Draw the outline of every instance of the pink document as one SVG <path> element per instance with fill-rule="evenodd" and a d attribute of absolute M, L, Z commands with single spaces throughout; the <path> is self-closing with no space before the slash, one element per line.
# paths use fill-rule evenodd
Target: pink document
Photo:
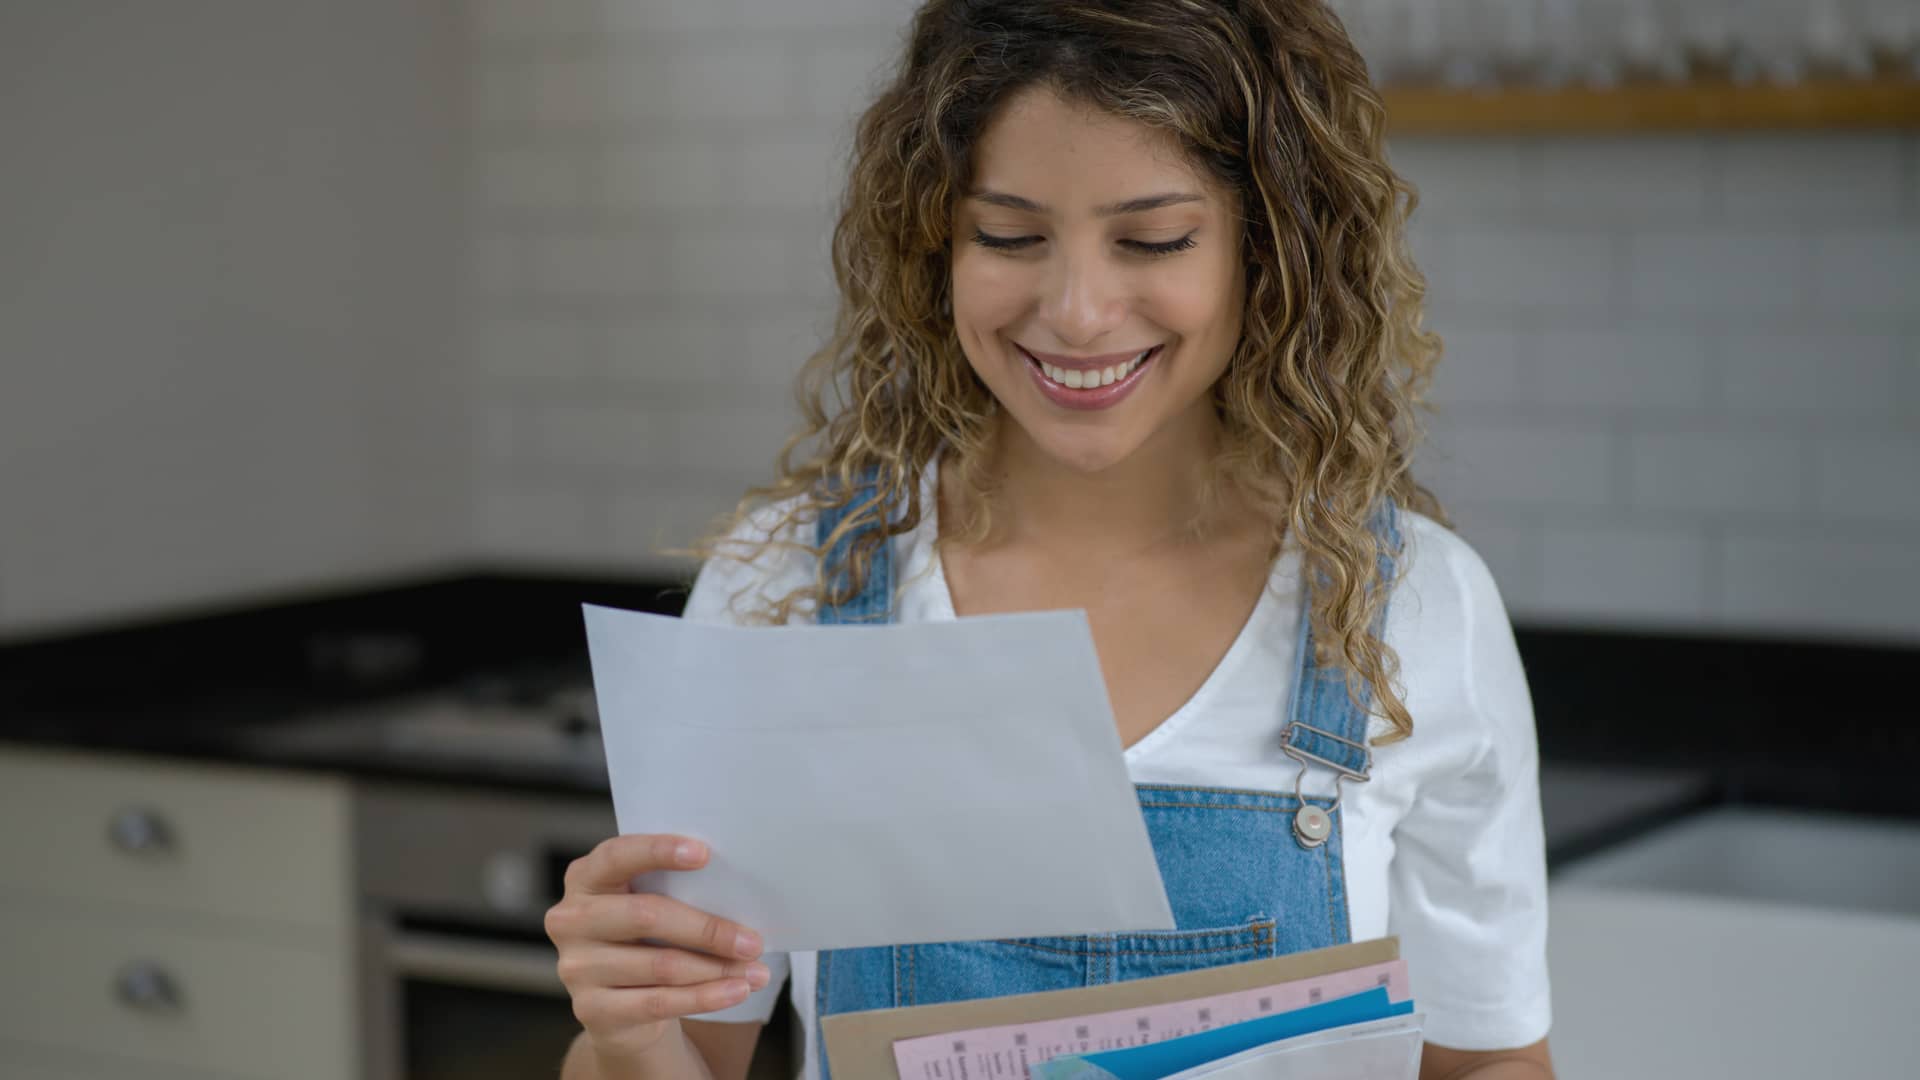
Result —
<path fill-rule="evenodd" d="M 1091 1053 L 1125 1048 L 1180 1037 L 1385 986 L 1392 1002 L 1410 1000 L 1405 961 L 1398 960 L 1260 988 L 1152 1006 L 1059 1019 L 968 1030 L 897 1040 L 893 1045 L 899 1080 L 1028 1080 L 1029 1066 L 1068 1053 Z"/>

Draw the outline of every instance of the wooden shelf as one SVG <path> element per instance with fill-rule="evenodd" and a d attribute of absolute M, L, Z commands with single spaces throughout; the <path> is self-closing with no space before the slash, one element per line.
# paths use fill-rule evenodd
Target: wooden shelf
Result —
<path fill-rule="evenodd" d="M 1489 90 L 1411 87 L 1389 88 L 1384 92 L 1390 132 L 1417 135 L 1534 134 L 1597 134 L 1718 130 L 1920 128 L 1920 80 L 1888 79 L 1865 81 L 1834 81 L 1792 85 L 1709 83 L 1628 85 L 1610 89 L 1509 87 Z"/>

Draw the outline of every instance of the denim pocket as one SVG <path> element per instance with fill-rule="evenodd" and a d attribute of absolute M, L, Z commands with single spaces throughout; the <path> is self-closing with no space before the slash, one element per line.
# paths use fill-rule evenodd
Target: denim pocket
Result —
<path fill-rule="evenodd" d="M 975 941 L 901 946 L 896 949 L 896 966 L 904 1005 L 929 1004 L 1083 986 L 1089 982 L 1089 938 L 1061 937 Z"/>
<path fill-rule="evenodd" d="M 1081 936 L 1028 938 L 906 946 L 896 949 L 895 968 L 902 991 L 901 1005 L 927 1004 L 1070 988 L 1189 971 L 1276 955 L 1276 922 L 1265 916 L 1255 916 L 1235 927 Z"/>
<path fill-rule="evenodd" d="M 1214 929 L 1139 932 L 1111 936 L 1111 964 L 1107 981 L 1121 981 L 1182 972 L 1277 956 L 1276 921 L 1265 916 L 1255 916 L 1238 926 Z"/>

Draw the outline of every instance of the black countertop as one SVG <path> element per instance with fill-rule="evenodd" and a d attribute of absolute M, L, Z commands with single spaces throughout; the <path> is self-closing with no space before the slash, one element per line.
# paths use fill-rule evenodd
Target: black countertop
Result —
<path fill-rule="evenodd" d="M 350 711 L 512 666 L 585 664 L 581 602 L 675 614 L 684 600 L 684 586 L 660 581 L 476 571 L 378 588 L 286 599 L 92 633 L 0 646 L 0 742 L 338 770 L 418 781 L 577 793 L 606 791 L 604 773 L 547 774 L 477 764 L 452 768 L 378 755 L 295 763 L 262 751 L 258 732 L 335 710 Z M 1730 800 L 1920 817 L 1920 787 L 1908 782 L 1920 762 L 1920 724 L 1904 700 L 1904 681 L 1920 668 L 1920 649 L 1600 632 L 1520 626 L 1516 632 L 1533 693 L 1541 744 L 1543 808 L 1553 859 L 1563 861 L 1696 806 Z"/>

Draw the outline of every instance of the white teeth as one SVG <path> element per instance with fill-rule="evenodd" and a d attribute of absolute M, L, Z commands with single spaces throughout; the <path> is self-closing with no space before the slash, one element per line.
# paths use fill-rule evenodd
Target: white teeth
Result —
<path fill-rule="evenodd" d="M 1094 371 L 1062 368 L 1039 361 L 1044 375 L 1050 380 L 1072 389 L 1092 388 L 1109 385 L 1130 375 L 1155 350 L 1148 348 L 1125 364 Z"/>

